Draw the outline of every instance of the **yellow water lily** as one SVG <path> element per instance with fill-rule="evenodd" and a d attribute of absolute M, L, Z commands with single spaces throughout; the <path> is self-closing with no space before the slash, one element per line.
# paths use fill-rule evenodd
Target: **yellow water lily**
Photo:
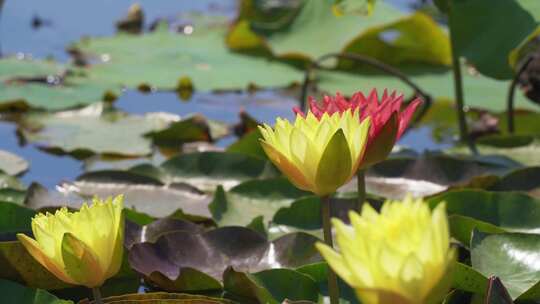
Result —
<path fill-rule="evenodd" d="M 420 199 L 415 200 L 409 197 L 402 201 L 386 201 L 379 214 L 368 204 L 364 204 L 361 214 L 350 212 L 351 227 L 334 218 L 333 225 L 336 231 L 336 239 L 339 251 L 336 251 L 324 244 L 318 242 L 317 247 L 332 269 L 348 284 L 355 290 L 363 304 L 414 304 L 439 303 L 450 288 L 451 275 L 448 274 L 455 258 L 454 249 L 450 247 L 448 223 L 444 203 L 438 205 L 433 211 Z"/>
<path fill-rule="evenodd" d="M 355 110 L 348 110 L 341 113 L 325 114 L 318 119 L 309 111 L 305 117 L 298 115 L 292 124 L 286 119 L 278 118 L 274 128 L 267 125 L 259 126 L 263 138 L 261 142 L 263 148 L 270 159 L 289 179 L 296 187 L 323 196 L 334 192 L 341 186 L 350 180 L 360 165 L 367 141 L 370 119 L 364 119 L 360 124 L 359 111 Z"/>
<path fill-rule="evenodd" d="M 53 214 L 49 213 L 36 215 L 32 220 L 32 229 L 35 240 L 23 234 L 17 234 L 18 239 L 35 259 L 57 277 L 64 282 L 93 288 L 101 286 L 105 280 L 113 276 L 120 270 L 123 254 L 124 222 L 122 213 L 123 203 L 123 195 L 103 201 L 95 197 L 91 206 L 83 205 L 79 212 L 70 212 L 64 207 Z"/>

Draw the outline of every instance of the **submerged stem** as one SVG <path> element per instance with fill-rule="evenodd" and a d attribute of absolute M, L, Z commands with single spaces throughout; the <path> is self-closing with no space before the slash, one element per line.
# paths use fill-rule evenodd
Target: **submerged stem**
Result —
<path fill-rule="evenodd" d="M 92 288 L 92 291 L 94 300 L 94 304 L 103 304 L 101 293 L 99 287 L 94 287 L 96 288 Z"/>
<path fill-rule="evenodd" d="M 355 208 L 357 212 L 361 212 L 362 205 L 363 205 L 366 199 L 366 193 L 365 174 L 365 170 L 361 169 L 357 171 L 357 185 L 358 199 L 356 208 Z"/>
<path fill-rule="evenodd" d="M 330 216 L 330 196 L 322 196 L 321 199 L 321 209 L 323 225 L 324 241 L 328 246 L 333 247 L 333 242 L 331 229 Z M 328 288 L 330 299 L 330 304 L 339 304 L 339 291 L 337 281 L 337 277 L 334 271 L 329 267 L 328 270 Z"/>

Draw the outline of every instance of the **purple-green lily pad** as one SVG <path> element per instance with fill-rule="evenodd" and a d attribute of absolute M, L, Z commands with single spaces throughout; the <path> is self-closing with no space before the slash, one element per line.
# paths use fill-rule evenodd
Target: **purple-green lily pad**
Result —
<path fill-rule="evenodd" d="M 267 269 L 297 267 L 308 263 L 315 262 L 321 259 L 314 246 L 318 238 L 304 233 L 292 233 L 269 242 L 260 234 L 248 228 L 231 226 L 219 228 L 202 233 L 197 233 L 186 231 L 178 231 L 162 234 L 154 243 L 146 242 L 133 244 L 129 252 L 129 261 L 133 269 L 144 275 L 150 283 L 168 291 L 204 290 L 221 288 L 222 275 L 227 267 L 232 267 L 238 271 L 247 272 L 255 272 Z"/>

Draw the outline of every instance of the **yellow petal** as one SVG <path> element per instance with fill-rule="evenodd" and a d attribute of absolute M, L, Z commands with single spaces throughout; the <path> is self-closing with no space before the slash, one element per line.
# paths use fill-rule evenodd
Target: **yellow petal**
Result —
<path fill-rule="evenodd" d="M 58 263 L 46 255 L 44 251 L 40 247 L 38 243 L 33 239 L 23 234 L 17 234 L 17 238 L 35 260 L 43 266 L 59 279 L 67 283 L 76 284 L 76 282 L 66 274 L 63 270 L 63 265 L 58 265 Z"/>
<path fill-rule="evenodd" d="M 271 161 L 280 169 L 295 186 L 302 190 L 311 191 L 313 186 L 308 181 L 302 172 L 290 161 L 283 154 L 277 150 L 272 146 L 261 140 L 261 145 Z"/>
<path fill-rule="evenodd" d="M 331 248 L 327 245 L 319 242 L 315 244 L 316 247 L 332 269 L 348 284 L 354 287 L 356 284 L 350 271 L 348 266 L 344 262 L 342 256 L 337 253 Z"/>
<path fill-rule="evenodd" d="M 106 277 L 108 278 L 113 276 L 117 274 L 120 269 L 122 262 L 123 257 L 124 241 L 124 215 L 122 211 L 123 205 L 123 196 L 116 196 L 114 204 L 114 210 L 115 226 L 110 233 L 115 234 L 114 246 L 112 246 L 113 252 L 109 266 L 106 272 Z"/>
<path fill-rule="evenodd" d="M 351 166 L 352 168 L 349 146 L 341 128 L 335 132 L 325 148 L 318 165 L 315 181 L 316 188 L 314 189 L 316 194 L 320 196 L 331 194 L 348 181 L 352 177 Z"/>
<path fill-rule="evenodd" d="M 65 270 L 71 278 L 79 284 L 91 288 L 98 287 L 102 285 L 105 279 L 104 272 L 98 260 L 98 258 L 91 248 L 78 239 L 71 233 L 65 233 L 62 242 L 62 255 L 65 266 Z"/>

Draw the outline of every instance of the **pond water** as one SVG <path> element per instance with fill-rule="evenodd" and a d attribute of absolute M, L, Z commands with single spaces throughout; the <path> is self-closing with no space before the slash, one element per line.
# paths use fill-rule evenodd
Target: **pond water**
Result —
<path fill-rule="evenodd" d="M 84 1 L 62 0 L 41 1 L 35 0 L 6 0 L 0 16 L 0 49 L 3 55 L 21 53 L 37 58 L 51 57 L 60 62 L 65 62 L 70 59 L 65 50 L 66 46 L 84 36 L 105 36 L 115 34 L 114 22 L 125 15 L 128 8 L 134 1 L 122 0 L 112 1 L 106 0 Z M 117 108 L 128 113 L 139 114 L 151 112 L 168 112 L 182 115 L 200 113 L 209 118 L 230 123 L 238 122 L 238 112 L 242 109 L 258 120 L 264 122 L 273 122 L 276 116 L 294 118 L 291 108 L 297 104 L 297 97 L 270 90 L 265 90 L 254 93 L 234 92 L 217 94 L 196 92 L 189 101 L 181 101 L 174 92 L 159 92 L 148 94 L 128 90 L 113 104 Z M 9 151 L 21 156 L 30 162 L 30 169 L 20 179 L 26 184 L 36 181 L 50 188 L 63 180 L 72 180 L 89 167 L 93 169 L 107 167 L 106 162 L 91 166 L 68 156 L 59 156 L 46 153 L 33 144 L 21 145 L 16 134 L 16 124 L 0 120 L 0 149 Z M 148 0 L 140 2 L 144 11 L 147 25 L 158 18 L 174 19 L 177 14 L 187 11 L 199 11 L 207 14 L 234 15 L 236 1 L 184 1 Z M 412 130 L 403 137 L 400 144 L 420 151 L 446 148 L 449 144 L 433 142 L 431 135 L 431 129 L 425 127 Z M 390 1 L 405 11 L 410 9 L 411 0 L 396 0 Z M 234 141 L 235 137 L 227 137 L 216 144 L 222 147 Z M 41 20 L 42 26 L 36 28 L 31 25 L 37 18 Z"/>

